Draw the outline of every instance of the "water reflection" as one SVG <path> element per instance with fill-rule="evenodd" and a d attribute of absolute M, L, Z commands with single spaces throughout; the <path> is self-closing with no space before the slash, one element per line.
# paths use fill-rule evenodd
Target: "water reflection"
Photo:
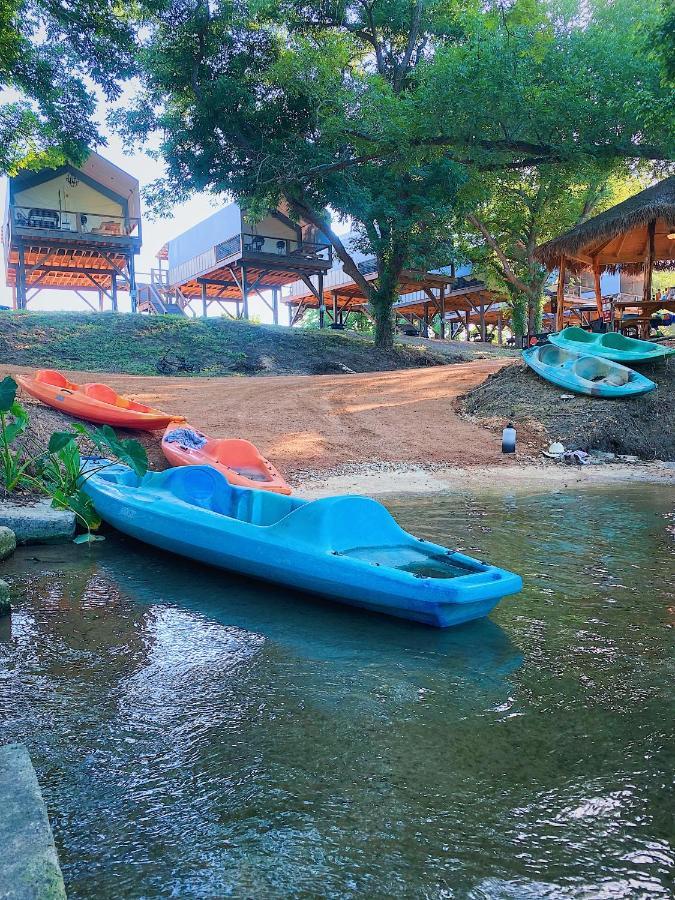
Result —
<path fill-rule="evenodd" d="M 672 646 L 670 608 L 674 604 L 664 495 L 641 490 L 617 499 L 614 493 L 552 498 L 410 498 L 392 503 L 402 524 L 425 536 L 480 552 L 491 561 L 527 573 L 524 594 L 500 604 L 494 619 L 442 632 L 314 600 L 177 560 L 126 539 L 111 539 L 88 552 L 76 547 L 24 548 L 7 566 L 18 608 L 0 646 L 0 740 L 26 740 L 45 789 L 71 897 L 369 896 L 472 897 L 667 897 L 674 864 L 670 810 L 663 791 L 672 771 Z M 632 525 L 620 539 L 609 515 Z"/>

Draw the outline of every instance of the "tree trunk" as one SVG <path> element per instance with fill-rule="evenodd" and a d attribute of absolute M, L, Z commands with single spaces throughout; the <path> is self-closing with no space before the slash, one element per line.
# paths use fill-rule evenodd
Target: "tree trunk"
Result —
<path fill-rule="evenodd" d="M 542 323 L 542 295 L 538 292 L 534 292 L 528 295 L 527 300 L 528 333 L 537 333 L 541 331 Z"/>
<path fill-rule="evenodd" d="M 399 253 L 395 252 L 382 257 L 378 255 L 378 276 L 376 284 L 371 288 L 370 305 L 375 318 L 375 343 L 378 348 L 388 350 L 392 349 L 394 336 L 392 307 L 398 298 L 398 284 L 401 271 L 403 267 L 403 258 Z"/>

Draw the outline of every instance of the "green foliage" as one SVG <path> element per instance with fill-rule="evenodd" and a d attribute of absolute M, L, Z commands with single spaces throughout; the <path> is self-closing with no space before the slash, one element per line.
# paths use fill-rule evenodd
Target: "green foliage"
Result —
<path fill-rule="evenodd" d="M 74 424 L 71 431 L 57 431 L 50 436 L 46 449 L 31 454 L 24 446 L 12 447 L 18 437 L 26 431 L 29 423 L 28 415 L 15 399 L 17 386 L 14 380 L 8 377 L 0 383 L 0 459 L 2 479 L 5 490 L 10 493 L 20 486 L 48 494 L 55 508 L 68 509 L 74 513 L 80 526 L 89 533 L 99 527 L 101 521 L 90 499 L 83 489 L 83 485 L 91 475 L 110 465 L 110 460 L 102 457 L 94 459 L 82 456 L 79 441 L 83 439 L 99 450 L 129 465 L 140 478 L 147 472 L 148 464 L 146 451 L 138 441 L 118 438 L 113 429 L 107 426 L 91 431 L 79 424 Z"/>
<path fill-rule="evenodd" d="M 6 490 L 11 492 L 22 479 L 26 466 L 22 453 L 12 448 L 12 443 L 26 430 L 28 423 L 28 418 L 24 409 L 16 400 L 17 383 L 10 376 L 6 376 L 0 384 L 0 460 L 2 480 Z"/>
<path fill-rule="evenodd" d="M 101 142 L 93 118 L 95 110 L 94 86 L 101 90 L 109 100 L 120 96 L 119 78 L 128 78 L 134 71 L 135 28 L 132 16 L 139 20 L 144 16 L 142 4 L 124 4 L 116 0 L 4 0 L 0 5 L 0 88 L 7 90 L 7 99 L 0 104 L 0 173 L 14 174 L 20 168 L 34 169 L 58 166 L 68 159 L 78 162 L 86 156 L 87 148 Z"/>
<path fill-rule="evenodd" d="M 512 325 L 516 334 L 540 330 L 543 292 L 549 273 L 535 258 L 534 251 L 538 245 L 637 192 L 645 186 L 620 163 L 577 162 L 573 165 L 540 166 L 532 170 L 501 172 L 474 178 L 466 185 L 464 192 L 465 204 L 474 208 L 458 232 L 463 253 L 474 261 L 476 269 L 493 289 L 506 298 L 512 308 Z"/>
<path fill-rule="evenodd" d="M 328 235 L 347 272 L 365 292 L 376 314 L 378 343 L 391 343 L 391 310 L 401 269 L 450 263 L 458 255 L 449 236 L 465 213 L 463 188 L 470 179 L 498 172 L 534 172 L 540 165 L 576 166 L 625 158 L 669 159 L 675 152 L 672 124 L 673 91 L 664 85 L 647 36 L 657 14 L 641 0 L 559 0 L 515 0 L 513 4 L 425 0 L 348 0 L 330 5 L 291 0 L 262 0 L 247 6 L 217 0 L 188 7 L 169 2 L 150 17 L 140 61 L 144 85 L 133 108 L 119 113 L 114 121 L 126 137 L 142 143 L 156 135 L 168 176 L 151 186 L 148 198 L 159 211 L 199 190 L 233 194 L 255 215 L 282 201 L 290 212 Z M 366 283 L 331 228 L 328 210 L 355 223 L 359 248 L 377 257 L 379 278 Z"/>

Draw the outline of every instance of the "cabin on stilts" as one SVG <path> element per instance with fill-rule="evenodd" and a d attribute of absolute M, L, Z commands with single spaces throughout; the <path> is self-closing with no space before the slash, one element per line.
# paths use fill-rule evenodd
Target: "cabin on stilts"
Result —
<path fill-rule="evenodd" d="M 648 338 L 652 314 L 663 308 L 672 308 L 675 304 L 653 298 L 652 279 L 654 268 L 675 269 L 675 175 L 635 195 L 537 248 L 536 256 L 550 271 L 558 269 L 556 324 L 557 331 L 564 327 L 566 276 L 568 272 L 578 273 L 586 271 L 592 273 L 598 319 L 607 321 L 610 328 L 637 330 L 640 337 Z M 624 297 L 621 292 L 612 299 L 609 310 L 604 309 L 601 284 L 601 273 L 618 271 L 630 275 L 642 274 L 643 280 L 641 296 Z M 623 319 L 627 311 L 632 311 L 631 319 Z"/>
<path fill-rule="evenodd" d="M 469 340 L 473 337 L 483 342 L 493 341 L 496 335 L 498 344 L 502 344 L 504 327 L 510 323 L 510 309 L 504 296 L 492 290 L 481 280 L 467 276 L 451 277 L 439 288 L 429 287 L 401 297 L 394 307 L 395 314 L 402 317 L 412 325 L 417 321 L 420 333 L 426 335 L 430 326 L 436 324 L 438 337 Z M 471 326 L 476 326 L 475 336 L 470 332 Z M 433 272 L 426 277 L 433 277 Z"/>
<path fill-rule="evenodd" d="M 492 291 L 482 282 L 476 279 L 457 275 L 453 265 L 439 270 L 406 269 L 401 272 L 397 286 L 398 300 L 393 307 L 394 320 L 398 328 L 427 336 L 433 334 L 442 339 L 458 337 L 464 328 L 468 340 L 470 325 L 476 325 L 480 339 L 489 340 L 497 330 L 501 341 L 502 329 L 508 322 L 509 312 L 504 298 Z M 298 281 L 290 286 L 283 300 L 289 311 L 289 324 L 293 325 L 300 321 L 308 310 L 319 310 L 319 327 L 343 328 L 347 326 L 351 315 L 355 313 L 370 315 L 368 298 L 363 291 L 345 271 L 340 260 L 336 259 L 331 269 L 323 279 L 321 293 L 316 283 L 311 290 L 306 282 Z M 365 280 L 371 282 L 378 278 L 377 262 L 375 257 L 363 254 L 354 248 L 354 235 L 342 239 Z"/>
<path fill-rule="evenodd" d="M 274 323 L 278 323 L 282 287 L 300 281 L 310 291 L 320 290 L 324 275 L 332 267 L 332 247 L 312 226 L 291 220 L 282 209 L 272 210 L 260 221 L 251 221 L 238 204 L 234 203 L 219 210 L 205 220 L 168 242 L 166 254 L 168 267 L 165 271 L 165 291 L 172 292 L 185 314 L 207 316 L 211 308 L 217 308 L 232 318 L 249 318 L 249 300 L 255 295 L 270 309 Z"/>
<path fill-rule="evenodd" d="M 142 237 L 141 228 L 139 184 L 136 179 L 93 151 L 81 166 L 69 164 L 54 168 L 23 172 L 10 178 L 3 224 L 3 236 L 7 286 L 12 288 L 14 309 L 25 309 L 42 290 L 65 290 L 75 293 L 92 311 L 102 311 L 106 305 L 117 312 L 119 290 L 129 291 L 134 309 L 136 298 L 135 257 L 140 251 Z"/>

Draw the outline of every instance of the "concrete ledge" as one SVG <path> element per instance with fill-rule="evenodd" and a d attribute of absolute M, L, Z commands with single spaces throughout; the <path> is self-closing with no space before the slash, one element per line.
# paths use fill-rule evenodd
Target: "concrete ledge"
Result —
<path fill-rule="evenodd" d="M 0 899 L 5 900 L 65 900 L 66 893 L 46 809 L 26 746 L 16 744 L 0 747 Z"/>
<path fill-rule="evenodd" d="M 58 510 L 51 508 L 51 500 L 45 499 L 29 505 L 22 505 L 6 500 L 0 501 L 0 526 L 5 526 L 11 529 L 15 534 L 17 543 L 57 543 L 67 541 L 73 538 L 75 531 L 75 514 L 67 510 Z"/>

